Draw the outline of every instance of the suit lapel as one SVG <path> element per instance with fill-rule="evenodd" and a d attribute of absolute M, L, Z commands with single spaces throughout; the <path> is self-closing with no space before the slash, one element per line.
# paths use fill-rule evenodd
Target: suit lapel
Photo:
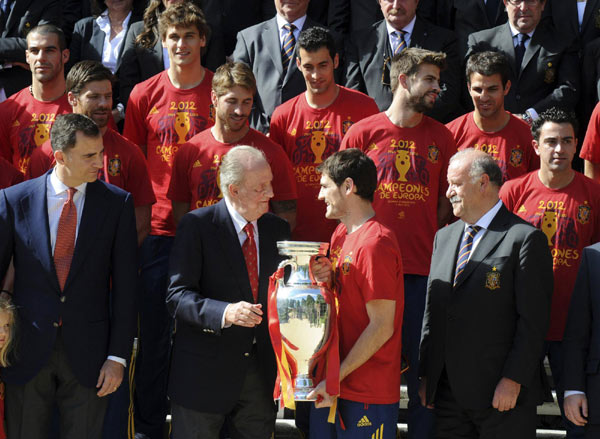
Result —
<path fill-rule="evenodd" d="M 228 211 L 224 200 L 221 200 L 216 206 L 213 221 L 218 229 L 220 243 L 223 251 L 229 264 L 229 270 L 231 277 L 235 279 L 238 284 L 243 300 L 253 303 L 254 299 L 252 293 L 245 260 L 233 222 Z"/>
<path fill-rule="evenodd" d="M 453 261 L 453 264 L 444 264 L 441 266 L 447 267 L 442 279 L 447 279 L 451 288 L 453 284 L 456 265 L 456 261 L 458 256 L 459 246 L 464 233 L 465 224 L 462 220 L 458 220 L 457 222 L 447 227 L 452 227 L 449 238 L 447 241 L 437 244 L 442 245 L 447 249 L 443 259 Z"/>
<path fill-rule="evenodd" d="M 103 50 L 104 44 L 105 34 L 96 23 L 93 23 L 92 29 L 92 34 L 90 40 L 90 45 L 96 49 L 98 54 L 98 60 L 100 61 L 102 60 Z M 122 43 L 122 48 L 124 45 Z"/>
<path fill-rule="evenodd" d="M 424 23 L 417 17 L 413 30 L 410 41 L 410 47 L 423 47 L 425 46 L 424 42 L 428 35 L 426 31 Z"/>
<path fill-rule="evenodd" d="M 96 237 L 101 229 L 106 215 L 110 207 L 107 197 L 107 190 L 101 182 L 97 181 L 92 183 L 88 183 L 86 187 L 85 200 L 75 246 L 73 257 L 65 285 L 65 290 L 67 289 L 74 276 L 79 272 L 79 268 L 87 256 L 89 247 L 94 242 Z"/>
<path fill-rule="evenodd" d="M 591 18 L 594 14 L 598 7 L 598 0 L 588 0 L 585 7 L 584 14 L 581 27 L 582 30 L 586 29 L 586 27 Z M 576 33 L 576 35 L 579 35 L 578 16 L 577 8 L 575 3 L 574 9 L 574 22 Z M 569 21 L 573 22 L 573 20 Z"/>
<path fill-rule="evenodd" d="M 279 36 L 279 30 L 277 24 L 276 17 L 266 22 L 262 30 L 263 40 L 266 44 L 266 48 L 273 62 L 273 64 L 277 70 L 280 76 L 283 72 L 283 68 L 281 56 L 281 46 Z M 294 62 L 293 58 L 290 62 L 290 66 Z"/>
<path fill-rule="evenodd" d="M 23 217 L 26 220 L 30 238 L 28 245 L 32 248 L 41 264 L 50 281 L 57 291 L 60 291 L 51 249 L 47 202 L 47 198 L 46 185 L 48 173 L 38 178 L 38 184 L 31 193 L 20 201 Z"/>
<path fill-rule="evenodd" d="M 544 37 L 544 27 L 540 24 L 535 31 L 527 48 L 524 55 L 521 69 L 519 75 L 525 70 L 528 64 L 537 53 L 541 50 L 540 41 L 543 41 Z"/>
<path fill-rule="evenodd" d="M 513 71 L 515 77 L 519 77 L 519 66 L 516 66 L 515 51 L 512 34 L 508 22 L 502 26 L 496 40 L 498 44 L 493 44 L 506 54 L 505 55 L 509 58 L 509 63 Z"/>
<path fill-rule="evenodd" d="M 5 28 L 2 36 L 6 36 L 10 33 L 13 28 L 18 27 L 21 18 L 24 14 L 30 4 L 34 0 L 15 0 L 11 6 L 11 10 L 6 21 Z M 34 23 L 31 23 L 30 30 L 34 25 Z"/>

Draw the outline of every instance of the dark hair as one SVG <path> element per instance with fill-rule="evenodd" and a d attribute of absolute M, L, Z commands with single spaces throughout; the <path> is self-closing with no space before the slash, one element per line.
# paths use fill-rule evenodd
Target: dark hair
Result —
<path fill-rule="evenodd" d="M 390 72 L 390 84 L 392 92 L 395 92 L 398 86 L 398 78 L 400 74 L 404 74 L 408 76 L 414 75 L 418 72 L 421 65 L 426 64 L 430 64 L 438 67 L 440 71 L 446 69 L 446 54 L 442 52 L 436 52 L 419 48 L 408 48 L 393 57 Z"/>
<path fill-rule="evenodd" d="M 85 86 L 90 82 L 96 81 L 109 80 L 113 86 L 115 79 L 111 71 L 101 63 L 97 61 L 87 60 L 79 62 L 72 67 L 66 78 L 66 91 L 78 95 Z"/>
<path fill-rule="evenodd" d="M 334 39 L 330 32 L 322 27 L 316 26 L 304 30 L 300 32 L 297 42 L 296 53 L 298 58 L 300 58 L 300 49 L 303 49 L 308 52 L 315 52 L 323 47 L 327 47 L 332 60 L 336 57 L 337 51 Z"/>
<path fill-rule="evenodd" d="M 162 0 L 151 0 L 144 12 L 143 19 L 144 24 L 143 29 L 136 38 L 135 44 L 148 49 L 152 49 L 159 37 L 158 24 L 159 18 L 161 14 L 165 9 Z M 201 0 L 188 0 L 192 3 L 201 8 Z"/>
<path fill-rule="evenodd" d="M 76 142 L 76 133 L 81 132 L 88 137 L 96 137 L 100 136 L 100 130 L 94 121 L 90 118 L 81 114 L 70 113 L 57 116 L 50 132 L 52 151 L 65 151 L 75 146 Z"/>
<path fill-rule="evenodd" d="M 31 34 L 36 33 L 42 35 L 54 34 L 57 36 L 59 48 L 61 52 L 67 48 L 66 38 L 64 32 L 58 27 L 52 24 L 42 24 L 36 26 L 30 30 L 27 34 L 28 37 Z M 27 47 L 29 47 L 29 42 L 27 38 Z"/>
<path fill-rule="evenodd" d="M 166 38 L 167 31 L 170 26 L 181 27 L 196 27 L 200 36 L 205 38 L 207 44 L 210 37 L 211 32 L 210 28 L 200 7 L 193 3 L 183 2 L 183 3 L 170 6 L 166 10 L 161 13 L 158 21 L 159 33 L 162 40 Z"/>
<path fill-rule="evenodd" d="M 329 157 L 317 167 L 318 171 L 329 176 L 339 188 L 348 177 L 352 179 L 357 190 L 356 193 L 361 198 L 372 202 L 375 190 L 377 186 L 377 172 L 375 164 L 368 156 L 358 149 L 352 148 L 346 150 L 338 151 Z"/>
<path fill-rule="evenodd" d="M 578 133 L 578 122 L 574 113 L 555 107 L 551 107 L 540 114 L 537 119 L 533 121 L 531 128 L 532 136 L 538 142 L 543 125 L 547 122 L 561 124 L 569 124 L 572 126 L 574 133 Z"/>
<path fill-rule="evenodd" d="M 466 66 L 466 75 L 467 81 L 470 85 L 470 78 L 473 73 L 478 73 L 484 76 L 491 76 L 496 74 L 500 75 L 503 86 L 506 87 L 508 81 L 510 76 L 510 66 L 507 58 L 505 54 L 497 51 L 484 51 L 474 53 L 469 57 Z"/>

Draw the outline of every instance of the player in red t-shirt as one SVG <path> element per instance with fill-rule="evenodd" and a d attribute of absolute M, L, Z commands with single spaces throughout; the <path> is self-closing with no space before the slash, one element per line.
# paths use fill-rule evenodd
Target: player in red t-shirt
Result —
<path fill-rule="evenodd" d="M 494 157 L 502 171 L 504 181 L 518 177 L 539 168 L 539 160 L 532 148 L 532 138 L 529 125 L 521 119 L 511 114 L 504 109 L 504 98 L 509 91 L 511 84 L 508 78 L 510 73 L 510 66 L 505 55 L 499 52 L 487 51 L 473 54 L 467 61 L 466 73 L 468 88 L 475 110 L 459 117 L 446 125 L 453 135 L 459 150 L 467 148 L 473 148 L 484 151 Z"/>
<path fill-rule="evenodd" d="M 313 27 L 300 32 L 296 48 L 298 55 L 296 62 L 299 70 L 304 76 L 307 91 L 287 101 L 275 109 L 271 119 L 270 138 L 283 147 L 292 163 L 298 190 L 298 209 L 296 226 L 293 232 L 293 239 L 308 241 L 329 241 L 338 221 L 324 219 L 325 206 L 317 200 L 320 178 L 315 168 L 328 157 L 339 149 L 342 139 L 352 124 L 379 111 L 374 99 L 356 91 L 335 84 L 334 71 L 338 66 L 338 56 L 333 38 L 328 31 L 320 27 Z"/>
<path fill-rule="evenodd" d="M 0 157 L 0 189 L 3 189 L 19 183 L 24 181 L 23 174 L 16 169 L 11 163 L 4 159 L 5 158 Z"/>
<path fill-rule="evenodd" d="M 252 107 L 256 86 L 254 75 L 247 65 L 241 62 L 233 63 L 229 62 L 219 67 L 213 78 L 211 98 L 215 113 L 215 125 L 195 136 L 182 146 L 175 157 L 173 165 L 173 172 L 167 197 L 173 201 L 173 215 L 176 223 L 190 210 L 214 204 L 223 198 L 218 183 L 218 170 L 222 156 L 236 145 L 246 145 L 253 146 L 263 151 L 273 171 L 273 183 L 274 196 L 270 202 L 272 211 L 286 219 L 292 224 L 295 219 L 296 186 L 290 161 L 281 147 L 263 134 L 249 127 L 247 121 Z"/>
<path fill-rule="evenodd" d="M 48 24 L 35 27 L 27 34 L 27 42 L 26 59 L 32 74 L 32 85 L 16 93 L 0 104 L 0 155 L 10 162 L 25 175 L 30 157 L 33 151 L 49 139 L 51 127 L 57 115 L 70 112 L 70 108 L 65 92 L 64 65 L 68 60 L 69 54 L 63 32 L 58 27 Z"/>
<path fill-rule="evenodd" d="M 547 337 L 547 352 L 559 402 L 562 408 L 563 393 L 566 389 L 562 385 L 562 361 L 569 361 L 562 356 L 562 340 L 572 293 L 580 262 L 583 248 L 600 241 L 600 185 L 572 169 L 571 164 L 576 152 L 577 142 L 575 135 L 577 131 L 577 123 L 569 114 L 554 108 L 546 111 L 533 123 L 532 129 L 534 136 L 533 146 L 540 157 L 540 170 L 508 182 L 501 188 L 500 196 L 506 207 L 544 232 L 553 257 L 554 285 L 552 300 L 550 327 Z M 566 429 L 575 428 L 571 423 Z"/>
<path fill-rule="evenodd" d="M 600 101 L 595 107 L 590 118 L 583 143 L 579 156 L 584 160 L 584 172 L 586 176 L 600 183 Z"/>
<path fill-rule="evenodd" d="M 372 206 L 373 195 L 377 185 L 377 171 L 372 160 L 356 148 L 334 153 L 318 167 L 321 173 L 319 199 L 326 203 L 326 218 L 340 220 L 331 240 L 330 261 L 319 259 L 312 268 L 317 280 L 330 281 L 333 269 L 339 304 L 338 320 L 340 342 L 340 393 L 338 401 L 339 416 L 336 425 L 338 437 L 360 437 L 395 438 L 400 385 L 402 327 L 404 297 L 402 259 L 395 233 L 381 223 Z M 319 410 L 313 410 L 310 421 L 310 437 L 330 438 L 328 427 Z M 323 380 L 309 397 L 320 395 L 324 401 L 315 403 L 317 408 L 332 405 L 334 396 L 328 395 Z M 345 428 L 339 422 L 341 417 Z"/>

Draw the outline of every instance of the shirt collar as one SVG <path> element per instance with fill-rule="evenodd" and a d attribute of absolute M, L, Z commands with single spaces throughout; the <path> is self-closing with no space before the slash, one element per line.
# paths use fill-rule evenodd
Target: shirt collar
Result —
<path fill-rule="evenodd" d="M 58 195 L 66 191 L 70 188 L 64 184 L 58 177 L 56 172 L 56 168 L 54 168 L 50 175 L 49 180 L 49 187 L 54 191 L 54 195 Z M 75 188 L 83 195 L 85 195 L 86 187 L 87 187 L 87 182 L 85 182 Z"/>
<path fill-rule="evenodd" d="M 500 199 L 496 204 L 481 217 L 474 225 L 478 226 L 485 230 L 488 229 L 490 224 L 502 206 L 502 202 Z M 471 225 L 465 223 L 465 229 Z"/>
<path fill-rule="evenodd" d="M 416 14 L 411 21 L 404 27 L 400 30 L 402 30 L 408 34 L 408 39 L 412 35 L 414 28 L 416 20 Z M 397 29 L 393 28 L 386 20 L 386 26 L 388 34 L 388 37 L 393 32 L 397 32 Z"/>
<path fill-rule="evenodd" d="M 235 230 L 238 235 L 241 233 L 248 222 L 242 215 L 237 212 L 226 197 L 224 197 L 225 203 L 229 214 L 232 220 Z M 254 228 L 255 236 L 257 231 L 257 220 L 251 222 Z"/>
<path fill-rule="evenodd" d="M 107 9 L 95 19 L 99 27 L 105 34 L 109 35 L 111 29 L 110 20 L 108 14 L 108 9 Z M 130 19 L 132 15 L 132 11 L 130 11 L 124 20 L 122 24 L 123 30 L 127 29 Z"/>
<path fill-rule="evenodd" d="M 292 24 L 300 31 L 302 30 L 306 20 L 307 16 L 308 15 L 304 15 L 293 22 L 288 24 Z M 289 23 L 283 18 L 283 17 L 278 14 L 276 16 L 278 28 L 280 31 L 284 25 Z"/>
<path fill-rule="evenodd" d="M 508 22 L 509 28 L 510 26 L 511 34 L 514 38 L 515 37 L 519 34 L 522 33 L 515 28 L 514 28 L 510 22 Z M 528 38 L 531 39 L 535 31 L 535 27 L 534 30 L 526 34 L 530 37 Z"/>

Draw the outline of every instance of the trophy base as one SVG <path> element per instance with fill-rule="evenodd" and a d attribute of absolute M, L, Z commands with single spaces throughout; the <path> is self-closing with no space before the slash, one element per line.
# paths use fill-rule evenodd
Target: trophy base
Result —
<path fill-rule="evenodd" d="M 308 398 L 308 394 L 310 394 L 315 388 L 313 380 L 306 374 L 301 374 L 296 377 L 294 381 L 294 401 L 316 401 L 316 398 Z"/>

